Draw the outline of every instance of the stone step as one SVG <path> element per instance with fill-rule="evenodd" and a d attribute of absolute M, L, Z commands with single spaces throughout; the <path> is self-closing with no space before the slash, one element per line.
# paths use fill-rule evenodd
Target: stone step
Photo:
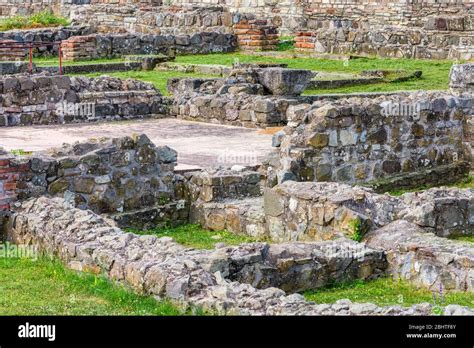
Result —
<path fill-rule="evenodd" d="M 427 233 L 421 227 L 403 220 L 398 220 L 382 228 L 369 233 L 364 239 L 369 247 L 386 251 L 389 264 L 389 272 L 422 287 L 426 287 L 434 291 L 447 290 L 454 290 L 474 292 L 474 243 L 456 241 L 437 236 L 431 233 Z"/>
<path fill-rule="evenodd" d="M 166 204 L 135 210 L 131 210 L 124 212 L 115 213 L 109 215 L 111 219 L 115 221 L 117 225 L 123 228 L 131 228 L 145 230 L 159 227 L 174 226 L 185 224 L 187 223 L 189 210 L 187 209 L 185 201 L 178 201 Z"/>
<path fill-rule="evenodd" d="M 226 230 L 233 233 L 260 238 L 268 237 L 267 229 L 265 223 L 265 216 L 263 204 L 263 197 L 250 197 L 241 199 L 228 199 L 218 202 L 205 202 L 201 200 L 194 202 L 191 206 L 190 218 L 192 223 L 200 223 L 204 228 L 217 231 L 220 230 Z"/>
<path fill-rule="evenodd" d="M 232 168 L 222 169 L 224 168 L 206 170 L 194 173 L 190 172 L 186 176 L 188 180 L 188 185 L 192 201 L 200 200 L 204 202 L 216 202 L 228 199 L 241 199 L 247 197 L 257 197 L 262 195 L 261 189 L 262 175 L 254 167 L 234 166 Z"/>

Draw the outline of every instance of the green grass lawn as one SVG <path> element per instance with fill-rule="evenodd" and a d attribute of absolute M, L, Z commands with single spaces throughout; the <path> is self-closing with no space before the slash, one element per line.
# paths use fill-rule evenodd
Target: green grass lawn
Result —
<path fill-rule="evenodd" d="M 0 20 L 0 31 L 5 31 L 15 29 L 39 28 L 44 27 L 48 27 L 65 26 L 69 25 L 70 21 L 64 17 L 58 16 L 53 13 L 49 10 L 45 10 L 28 16 L 14 16 L 5 18 Z"/>
<path fill-rule="evenodd" d="M 286 63 L 291 68 L 316 70 L 330 72 L 335 72 L 358 73 L 364 70 L 383 69 L 403 69 L 409 71 L 422 70 L 423 74 L 422 78 L 398 83 L 381 83 L 370 85 L 364 85 L 331 89 L 321 89 L 307 90 L 304 94 L 339 93 L 362 92 L 371 92 L 426 89 L 429 90 L 444 89 L 448 88 L 449 76 L 452 61 L 401 59 L 361 58 L 349 60 L 348 64 L 341 60 L 336 60 L 309 58 L 273 58 L 262 56 L 250 55 L 246 55 L 239 53 L 233 53 L 229 54 L 222 54 L 179 56 L 175 59 L 177 63 L 200 64 L 214 64 L 231 65 L 235 62 L 247 63 L 256 62 L 263 62 Z"/>
<path fill-rule="evenodd" d="M 112 283 L 104 278 L 89 274 L 79 273 L 65 268 L 57 261 L 52 261 L 48 259 L 40 259 L 36 261 L 25 259 L 0 259 L 0 315 L 174 315 L 191 314 L 166 301 L 157 302 L 154 298 L 137 295 L 118 285 Z"/>
<path fill-rule="evenodd" d="M 397 281 L 390 278 L 382 278 L 372 281 L 364 281 L 360 280 L 349 283 L 335 285 L 325 288 L 305 292 L 304 295 L 308 300 L 318 303 L 334 303 L 340 299 L 348 299 L 352 301 L 361 303 L 368 302 L 374 303 L 380 306 L 397 305 L 406 307 L 418 303 L 427 302 L 441 306 L 452 304 L 457 304 L 474 308 L 474 293 L 462 292 L 450 292 L 440 296 L 439 292 L 433 293 L 426 289 L 419 289 L 411 285 L 404 281 Z"/>
<path fill-rule="evenodd" d="M 209 78 L 220 77 L 216 75 L 208 75 L 202 74 L 171 71 L 134 71 L 106 72 L 100 72 L 84 74 L 68 74 L 71 76 L 78 76 L 97 77 L 103 75 L 113 76 L 124 79 L 131 78 L 140 80 L 152 83 L 157 88 L 165 95 L 169 95 L 166 89 L 168 79 L 173 78 Z M 125 58 L 103 58 L 99 59 L 74 61 L 63 61 L 64 66 L 84 65 L 91 64 L 117 63 L 125 61 Z M 57 66 L 59 63 L 57 57 L 41 57 L 37 58 L 34 58 L 34 62 L 38 67 L 53 66 Z"/>
<path fill-rule="evenodd" d="M 229 54 L 189 55 L 176 57 L 176 63 L 197 64 L 210 64 L 231 65 L 235 62 L 263 62 L 286 63 L 291 68 L 300 68 L 328 72 L 359 73 L 364 70 L 381 69 L 395 70 L 400 69 L 410 72 L 417 70 L 422 70 L 423 74 L 421 78 L 402 82 L 388 82 L 366 85 L 351 86 L 329 89 L 322 88 L 306 90 L 304 94 L 308 95 L 315 94 L 347 93 L 364 92 L 383 92 L 405 90 L 418 90 L 422 89 L 431 90 L 448 89 L 449 73 L 453 61 L 446 61 L 403 59 L 359 58 L 348 61 L 348 64 L 341 60 L 336 60 L 309 58 L 275 58 L 237 53 Z M 96 73 L 87 74 L 86 76 L 94 77 L 106 74 L 122 78 L 134 78 L 151 82 L 166 95 L 166 83 L 169 78 L 178 77 L 190 77 L 210 78 L 219 76 L 171 71 L 130 71 L 128 72 Z M 121 62 L 124 58 L 114 58 L 72 62 L 64 62 L 65 65 L 70 65 Z M 54 66 L 58 64 L 57 58 L 35 58 L 34 62 L 39 66 Z"/>
<path fill-rule="evenodd" d="M 457 236 L 452 238 L 454 240 L 455 240 L 459 241 L 464 242 L 474 243 L 474 236 Z"/>
<path fill-rule="evenodd" d="M 144 231 L 141 231 L 133 229 L 128 229 L 128 231 L 138 234 L 152 234 L 158 237 L 172 237 L 176 242 L 186 246 L 201 249 L 213 249 L 217 243 L 224 243 L 228 245 L 238 245 L 244 243 L 248 243 L 257 241 L 256 239 L 246 236 L 237 235 L 226 231 L 212 231 L 206 230 L 195 224 L 191 224 L 189 225 L 185 225 L 173 228 L 162 228 Z"/>

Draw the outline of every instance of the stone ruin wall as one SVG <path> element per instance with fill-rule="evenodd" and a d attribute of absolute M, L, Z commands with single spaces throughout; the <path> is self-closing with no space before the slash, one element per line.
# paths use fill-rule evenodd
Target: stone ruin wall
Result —
<path fill-rule="evenodd" d="M 145 135 L 112 139 L 92 139 L 87 142 L 69 145 L 32 155 L 14 155 L 7 153 L 0 154 L 0 211 L 6 212 L 14 207 L 15 202 L 46 195 L 63 198 L 69 205 L 83 209 L 88 209 L 100 214 L 108 214 L 122 226 L 129 227 L 143 227 L 164 224 L 174 225 L 187 222 L 188 216 L 188 207 L 180 177 L 175 174 L 174 169 L 177 163 L 177 152 L 166 146 L 156 147 Z M 142 212 L 147 219 L 141 217 Z"/>
<path fill-rule="evenodd" d="M 474 231 L 474 209 L 473 190 L 442 187 L 418 192 L 406 193 L 398 197 L 376 193 L 368 188 L 328 182 L 315 183 L 287 181 L 273 188 L 264 188 L 264 197 L 256 196 L 256 190 L 248 190 L 248 177 L 258 178 L 258 172 L 236 169 L 230 170 L 206 171 L 196 174 L 189 173 L 191 197 L 190 221 L 199 223 L 206 228 L 216 231 L 226 229 L 233 233 L 262 238 L 278 243 L 297 243 L 303 241 L 307 243 L 325 243 L 330 240 L 340 245 L 349 239 L 357 238 L 370 247 L 386 253 L 389 266 L 389 274 L 406 280 L 418 286 L 436 290 L 441 287 L 447 290 L 474 291 L 474 276 L 471 269 L 474 264 L 474 248 L 468 243 L 461 243 L 448 239 L 454 236 L 472 235 Z"/>
<path fill-rule="evenodd" d="M 162 6 L 162 0 L 86 0 L 0 0 L 0 17 L 4 16 L 29 15 L 45 10 L 51 10 L 56 13 L 59 13 L 72 6 L 80 5 L 91 5 L 101 3 L 108 3 L 114 6 L 132 5 L 137 7 L 148 6 Z"/>
<path fill-rule="evenodd" d="M 19 15 L 25 15 L 35 13 L 41 11 L 45 9 L 51 9 L 56 12 L 60 11 L 60 7 L 61 3 L 59 0 L 0 0 L 0 17 L 3 17 Z"/>
<path fill-rule="evenodd" d="M 342 1 L 336 0 L 306 0 L 303 5 L 305 14 L 310 18 L 319 19 L 324 19 L 347 20 L 369 26 L 378 25 L 405 25 L 417 27 L 423 26 L 428 17 L 432 15 L 437 16 L 450 15 L 464 15 L 472 6 L 472 2 L 468 0 L 446 0 L 438 2 L 427 0 L 402 0 L 398 1 L 390 0 L 380 0 L 376 1 L 368 0 L 346 0 Z"/>
<path fill-rule="evenodd" d="M 339 248 L 335 243 L 317 244 L 287 244 L 273 245 L 262 243 L 245 244 L 234 247 L 224 247 L 211 250 L 199 250 L 183 247 L 168 237 L 140 236 L 122 231 L 107 220 L 90 212 L 72 208 L 59 199 L 40 198 L 24 202 L 16 211 L 9 224 L 9 239 L 17 243 L 34 243 L 43 252 L 56 255 L 69 267 L 76 270 L 104 274 L 112 280 L 125 284 L 139 293 L 163 297 L 222 313 L 247 315 L 268 314 L 278 315 L 291 314 L 317 314 L 321 309 L 316 305 L 306 302 L 301 295 L 286 296 L 285 291 L 292 292 L 323 286 L 330 282 L 354 279 L 369 279 L 384 273 L 387 264 L 382 253 L 368 248 L 359 249 L 357 243 L 349 241 Z M 412 308 L 408 310 L 393 308 L 377 308 L 369 309 L 374 312 L 418 313 L 427 312 L 429 308 Z M 358 250 L 358 258 L 348 255 L 347 250 Z M 328 249 L 341 248 L 340 252 L 328 255 Z M 351 313 L 348 305 L 346 313 Z"/>
<path fill-rule="evenodd" d="M 34 0 L 30 2 L 18 1 L 14 4 L 6 0 L 0 0 L 2 11 L 7 14 L 31 12 L 31 9 L 50 8 L 73 20 L 74 24 L 87 25 L 101 32 L 150 34 L 159 35 L 181 35 L 205 32 L 233 33 L 236 25 L 243 20 L 254 19 L 268 19 L 270 24 L 279 28 L 280 34 L 295 34 L 299 36 L 297 45 L 299 49 L 315 53 L 374 55 L 386 57 L 425 58 L 438 59 L 471 59 L 474 55 L 474 9 L 470 0 L 447 0 L 440 3 L 412 0 L 374 2 L 369 0 L 327 1 L 320 0 L 288 1 L 232 0 L 225 1 L 209 0 L 182 0 L 170 4 L 165 1 L 132 1 L 74 0 L 64 3 L 57 1 L 46 2 Z"/>
<path fill-rule="evenodd" d="M 308 302 L 296 292 L 320 287 L 330 283 L 355 279 L 369 279 L 385 274 L 388 265 L 394 271 L 394 264 L 387 265 L 384 252 L 350 240 L 318 243 L 287 243 L 277 244 L 255 243 L 231 247 L 218 247 L 212 250 L 198 250 L 186 248 L 175 243 L 170 237 L 140 236 L 124 232 L 105 219 L 90 212 L 72 208 L 59 199 L 40 198 L 24 202 L 16 208 L 8 227 L 8 239 L 18 243 L 33 243 L 43 252 L 56 255 L 71 269 L 105 275 L 112 280 L 119 282 L 142 294 L 164 297 L 189 305 L 198 306 L 221 314 L 262 315 L 424 315 L 434 314 L 430 304 L 415 305 L 408 308 L 397 306 L 379 307 L 373 304 L 359 304 L 344 300 L 331 305 Z M 437 285 L 441 278 L 450 289 L 468 284 L 469 279 L 459 266 L 468 262 L 473 250 L 451 250 L 452 263 L 443 273 L 439 274 L 441 259 L 429 260 L 420 255 L 412 257 L 421 270 L 416 274 L 423 285 Z M 444 308 L 444 315 L 472 314 L 472 310 L 459 306 L 452 305 Z M 455 253 L 464 251 L 462 258 Z M 376 238 L 372 243 L 377 247 Z"/>
<path fill-rule="evenodd" d="M 48 28 L 25 30 L 12 30 L 4 32 L 0 32 L 0 41 L 6 41 L 13 40 L 18 42 L 35 41 L 40 41 L 48 43 L 52 43 L 62 41 L 74 36 L 80 36 L 92 34 L 91 28 L 83 26 L 71 26 L 66 28 Z M 58 45 L 48 45 L 33 50 L 34 56 L 43 56 L 58 55 Z M 23 54 L 27 55 L 27 49 Z"/>
<path fill-rule="evenodd" d="M 474 261 L 474 248 L 443 238 L 452 235 L 470 235 L 474 232 L 472 190 L 437 188 L 422 192 L 410 193 L 397 197 L 376 194 L 368 189 L 333 183 L 308 183 L 286 182 L 278 187 L 265 190 L 264 209 L 264 222 L 268 237 L 283 244 L 249 244 L 236 247 L 220 247 L 211 251 L 194 251 L 188 248 L 189 254 L 167 237 L 162 249 L 167 251 L 174 262 L 187 255 L 206 271 L 219 272 L 224 279 L 250 285 L 258 289 L 264 289 L 273 286 L 291 292 L 320 287 L 334 280 L 367 279 L 385 274 L 387 266 L 385 256 L 387 251 L 388 270 L 418 285 L 433 289 L 455 289 L 463 291 L 474 291 L 474 283 L 471 268 Z M 124 234 L 108 220 L 95 215 L 89 210 L 78 210 L 73 207 L 78 203 L 61 194 L 63 198 L 52 199 L 44 197 L 27 200 L 15 205 L 7 224 L 8 237 L 16 242 L 33 242 L 45 251 L 58 253 L 68 266 L 78 270 L 93 270 L 107 273 L 112 279 L 123 280 L 139 292 L 153 293 L 155 278 L 137 277 L 135 271 L 146 268 L 109 269 L 100 255 L 108 247 L 102 242 L 117 238 L 117 244 L 124 240 L 129 242 L 137 236 Z M 220 171 L 212 173 L 191 174 L 191 182 L 199 187 L 201 199 L 225 205 L 229 197 L 255 195 L 253 188 L 259 175 L 251 172 Z M 125 147 L 139 151 L 132 157 L 132 164 L 150 158 L 143 155 L 142 150 L 163 152 L 159 162 L 162 167 L 167 161 L 173 167 L 173 151 L 168 149 L 156 149 L 141 135 L 135 139 L 126 138 L 116 139 L 94 150 L 94 142 L 78 144 L 58 151 L 58 155 L 70 154 L 71 149 L 80 156 L 59 157 L 56 165 L 64 167 L 79 159 L 79 167 L 96 152 L 99 156 L 116 155 L 119 160 Z M 366 245 L 351 241 L 354 220 L 359 221 Z M 29 164 L 34 171 L 50 171 L 51 162 L 36 159 Z M 176 299 L 187 294 L 174 291 L 175 287 L 159 287 L 159 294 Z M 79 248 L 88 248 L 89 252 L 69 254 L 64 247 L 72 242 Z M 69 185 L 75 185 L 85 178 L 83 173 L 70 178 Z M 95 182 L 90 185 L 106 185 L 102 175 L 92 176 Z M 93 196 L 84 195 L 86 184 L 74 189 L 88 200 Z M 125 171 L 130 168 L 114 162 L 112 170 Z M 352 267 L 341 272 L 338 264 L 351 263 Z M 126 264 L 118 261 L 125 253 L 114 253 L 118 258 L 114 267 Z M 119 189 L 123 184 L 110 183 L 107 189 Z M 146 182 L 147 176 L 143 174 L 133 179 Z M 404 248 L 398 248 L 394 238 L 404 243 Z M 83 246 L 79 240 L 96 241 Z M 157 243 L 152 249 L 163 251 Z M 52 222 L 60 221 L 64 228 Z M 127 243 L 132 251 L 134 243 Z M 175 255 L 172 251 L 175 247 L 179 249 Z M 166 270 L 163 275 L 175 273 Z M 353 250 L 348 258 L 347 250 Z"/>
<path fill-rule="evenodd" d="M 239 64 L 232 69 L 227 77 L 211 79 L 169 79 L 167 88 L 174 96 L 172 113 L 183 119 L 213 123 L 226 124 L 253 128 L 258 127 L 262 128 L 286 124 L 286 113 L 289 105 L 301 102 L 300 94 L 309 86 L 310 80 L 314 77 L 314 73 L 308 70 L 288 69 L 265 64 Z"/>
<path fill-rule="evenodd" d="M 63 14 L 71 19 L 73 23 L 95 27 L 98 32 L 111 33 L 132 33 L 174 35 L 193 34 L 199 32 L 208 32 L 231 33 L 234 22 L 238 20 L 222 7 L 188 7 L 166 6 L 144 9 L 131 4 L 125 4 L 119 7 L 105 3 L 86 6 L 80 6 L 64 7 Z"/>
<path fill-rule="evenodd" d="M 447 0 L 439 3 L 423 0 L 403 0 L 399 1 L 387 0 L 376 1 L 364 0 L 317 0 L 283 1 L 235 0 L 218 1 L 210 0 L 178 0 L 173 3 L 185 5 L 189 4 L 205 6 L 221 4 L 225 6 L 232 12 L 255 14 L 258 18 L 272 19 L 273 23 L 282 28 L 282 32 L 286 33 L 303 29 L 307 26 L 309 21 L 318 21 L 324 26 L 336 26 L 344 22 L 356 22 L 367 27 L 375 25 L 398 25 L 421 26 L 429 15 L 457 15 L 472 7 L 472 3 L 468 0 Z"/>
<path fill-rule="evenodd" d="M 468 93 L 472 94 L 474 90 L 474 64 L 457 64 L 452 66 L 450 73 L 450 88 L 452 92 L 458 95 L 464 93 Z M 463 125 L 463 131 L 464 135 L 463 139 L 464 153 L 465 159 L 471 163 L 471 171 L 474 171 L 474 113 L 471 113 Z"/>
<path fill-rule="evenodd" d="M 189 35 L 155 35 L 133 34 L 94 34 L 86 36 L 72 37 L 65 41 L 64 55 L 67 59 L 67 54 L 71 51 L 80 58 L 84 59 L 84 57 L 101 58 L 121 57 L 129 55 L 161 54 L 173 57 L 177 54 L 203 54 L 232 52 L 237 49 L 237 42 L 235 36 L 228 34 L 223 34 L 215 32 L 202 32 Z M 71 48 L 68 44 L 76 40 L 83 41 Z"/>
<path fill-rule="evenodd" d="M 473 8 L 471 0 L 446 0 L 439 2 L 435 2 L 428 0 L 383 0 L 379 1 L 365 0 L 311 0 L 289 1 L 231 0 L 175 0 L 171 3 L 163 0 L 118 0 L 114 1 L 96 0 L 0 0 L 0 16 L 5 16 L 30 13 L 49 8 L 69 15 L 72 11 L 88 7 L 97 10 L 97 6 L 104 6 L 104 13 L 116 11 L 118 17 L 116 22 L 121 22 L 120 13 L 126 18 L 125 22 L 132 26 L 136 22 L 125 14 L 133 9 L 143 11 L 154 11 L 158 7 L 162 7 L 170 12 L 185 12 L 190 9 L 208 8 L 213 9 L 223 8 L 232 13 L 251 14 L 263 19 L 272 19 L 274 24 L 284 29 L 293 31 L 304 29 L 307 21 L 316 20 L 321 20 L 338 25 L 343 21 L 357 22 L 359 27 L 365 23 L 371 27 L 375 25 L 406 25 L 414 27 L 422 27 L 431 17 L 446 16 L 464 16 Z M 224 22 L 224 26 L 230 22 Z"/>
<path fill-rule="evenodd" d="M 0 127 L 26 125 L 95 122 L 101 120 L 123 120 L 135 118 L 161 117 L 168 114 L 169 102 L 167 98 L 163 97 L 151 84 L 133 80 L 121 80 L 117 78 L 107 77 L 91 78 L 62 76 L 43 73 L 32 75 L 27 74 L 7 75 L 0 78 Z"/>
<path fill-rule="evenodd" d="M 235 35 L 215 32 L 196 32 L 189 34 L 171 35 L 147 34 L 96 34 L 89 26 L 74 26 L 66 28 L 50 28 L 30 30 L 14 30 L 0 33 L 0 41 L 14 40 L 19 42 L 36 41 L 51 43 L 62 41 L 74 40 L 80 38 L 93 39 L 88 48 L 86 43 L 76 47 L 88 54 L 88 57 L 103 58 L 119 57 L 125 55 L 156 54 L 162 54 L 174 56 L 176 54 L 202 54 L 232 52 L 237 49 L 237 40 Z M 34 49 L 33 54 L 37 56 L 58 56 L 58 45 L 49 45 Z M 85 50 L 92 48 L 92 53 Z"/>
<path fill-rule="evenodd" d="M 474 205 L 472 189 L 445 188 L 435 188 L 424 191 L 405 194 L 399 197 L 376 194 L 366 188 L 335 183 L 326 183 L 294 182 L 288 181 L 272 189 L 265 190 L 264 204 L 266 224 L 270 238 L 277 241 L 324 240 L 342 238 L 353 238 L 357 225 L 360 239 L 370 247 L 386 252 L 390 275 L 410 281 L 419 286 L 435 290 L 441 288 L 451 290 L 474 291 L 474 275 L 472 271 L 474 264 L 474 249 L 470 244 L 451 240 L 445 237 L 460 235 L 472 235 L 474 231 Z"/>
<path fill-rule="evenodd" d="M 351 98 L 334 101 L 322 100 L 311 104 L 290 106 L 287 113 L 288 124 L 275 142 L 279 149 L 274 159 L 270 158 L 268 167 L 269 183 L 288 180 L 309 181 L 368 182 L 384 181 L 389 177 L 394 177 L 415 172 L 424 172 L 424 179 L 436 181 L 448 175 L 444 170 L 442 175 L 426 172 L 427 169 L 447 167 L 453 179 L 462 177 L 470 168 L 464 161 L 463 126 L 472 116 L 472 94 L 464 94 L 458 95 L 439 92 L 416 92 L 372 99 Z M 403 179 L 396 184 L 403 186 Z M 405 178 L 410 182 L 413 178 Z"/>
<path fill-rule="evenodd" d="M 275 242 L 304 241 L 310 244 L 287 243 L 270 246 L 262 244 L 217 249 L 209 254 L 190 253 L 207 270 L 220 271 L 225 278 L 259 288 L 275 286 L 289 292 L 322 286 L 333 279 L 365 279 L 383 274 L 387 266 L 383 257 L 388 250 L 388 264 L 392 272 L 423 286 L 433 289 L 440 288 L 474 291 L 470 266 L 474 260 L 474 250 L 444 238 L 459 235 L 472 235 L 474 229 L 472 189 L 437 188 L 396 197 L 378 194 L 369 189 L 336 183 L 286 182 L 273 188 L 266 188 L 261 198 L 262 175 L 256 171 L 242 168 L 188 173 L 183 177 L 175 174 L 176 152 L 169 147 L 155 147 L 145 135 L 113 139 L 93 140 L 52 150 L 47 154 L 24 158 L 3 155 L 1 159 L 2 190 L 12 208 L 7 223 L 9 237 L 18 242 L 32 240 L 46 250 L 57 247 L 49 236 L 57 235 L 58 225 L 46 225 L 50 216 L 65 216 L 59 220 L 66 224 L 77 219 L 81 232 L 110 231 L 104 228 L 90 230 L 81 223 L 86 222 L 94 225 L 102 220 L 90 211 L 108 214 L 107 225 L 124 238 L 129 238 L 111 224 L 112 220 L 125 227 L 145 228 L 165 223 L 202 222 L 206 228 L 219 229 L 233 227 L 232 232 L 268 238 Z M 333 255 L 341 248 L 341 254 L 349 246 L 366 256 L 353 265 L 355 269 L 339 273 L 331 271 L 338 262 L 348 262 L 347 258 Z M 63 259 L 69 266 L 79 270 L 101 268 L 90 257 L 82 258 L 80 253 Z M 358 223 L 361 235 L 368 240 L 369 248 L 350 240 L 355 232 L 354 221 Z M 408 248 L 399 251 L 393 243 L 393 235 L 404 240 Z M 287 271 L 277 271 L 282 254 L 292 267 Z M 144 285 L 130 274 L 125 278 L 140 289 Z M 407 253 L 413 243 L 422 247 L 419 251 Z M 227 269 L 225 260 L 243 267 Z M 41 197 L 38 201 L 29 197 L 57 196 L 57 200 Z M 71 213 L 68 218 L 60 211 L 65 209 Z M 241 257 L 251 263 L 238 263 Z M 443 265 L 446 260 L 452 260 L 447 268 Z M 400 228 L 399 224 L 409 224 L 408 228 Z"/>

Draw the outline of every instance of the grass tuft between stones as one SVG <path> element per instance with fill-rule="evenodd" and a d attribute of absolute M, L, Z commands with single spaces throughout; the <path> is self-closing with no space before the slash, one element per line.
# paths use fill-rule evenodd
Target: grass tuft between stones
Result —
<path fill-rule="evenodd" d="M 445 306 L 451 304 L 455 304 L 474 308 L 474 293 L 462 292 L 432 292 L 427 289 L 418 288 L 403 280 L 394 280 L 391 278 L 379 278 L 379 279 L 368 281 L 359 280 L 351 282 L 335 284 L 330 286 L 315 290 L 308 291 L 304 293 L 305 299 L 319 303 L 334 303 L 341 299 L 348 299 L 353 302 L 364 303 L 373 303 L 380 306 L 399 305 L 403 307 L 408 307 L 412 305 L 427 302 L 437 306 Z"/>
<path fill-rule="evenodd" d="M 224 231 L 211 231 L 204 229 L 199 225 L 195 224 L 190 224 L 171 228 L 159 228 L 143 231 L 135 229 L 127 229 L 128 232 L 144 235 L 155 235 L 158 237 L 172 237 L 176 242 L 185 246 L 200 249 L 213 249 L 217 243 L 224 243 L 227 245 L 238 245 L 244 243 L 248 243 L 262 241 L 261 239 L 258 239 L 247 236 L 239 235 L 223 230 Z"/>
<path fill-rule="evenodd" d="M 453 236 L 451 239 L 462 242 L 465 242 L 474 243 L 474 236 Z"/>
<path fill-rule="evenodd" d="M 190 315 L 201 315 L 205 313 L 199 309 L 184 309 L 167 300 L 157 301 L 154 297 L 138 295 L 117 284 L 113 283 L 102 276 L 76 272 L 66 268 L 58 261 L 45 258 L 36 260 L 26 259 L 0 259 L 0 315 L 103 315 L 146 316 L 150 315 L 165 316 Z"/>

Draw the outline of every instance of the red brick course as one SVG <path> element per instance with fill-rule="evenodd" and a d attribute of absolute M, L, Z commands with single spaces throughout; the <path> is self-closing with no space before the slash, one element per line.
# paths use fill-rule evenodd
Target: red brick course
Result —
<path fill-rule="evenodd" d="M 22 48 L 11 48 L 6 46 L 13 46 L 18 45 L 20 44 L 16 41 L 12 40 L 0 40 L 0 61 L 13 61 L 24 60 L 26 57 L 27 52 L 26 49 Z"/>
<path fill-rule="evenodd" d="M 267 20 L 242 20 L 242 21 L 234 25 L 234 32 L 237 37 L 240 48 L 246 50 L 276 50 L 278 43 L 278 30 L 276 26 L 269 24 Z"/>
<path fill-rule="evenodd" d="M 74 36 L 62 42 L 61 46 L 62 50 L 63 59 L 71 61 L 87 59 L 93 58 L 97 56 L 96 38 L 93 34 L 88 36 Z"/>
<path fill-rule="evenodd" d="M 13 157 L 7 157 L 5 158 L 0 158 L 0 211 L 5 211 L 10 209 L 10 205 L 16 200 L 18 192 L 17 191 L 21 188 L 22 184 L 21 180 L 23 175 L 25 175 L 29 172 L 30 168 L 29 163 L 17 163 Z"/>
<path fill-rule="evenodd" d="M 295 39 L 295 48 L 299 50 L 308 51 L 312 51 L 315 49 L 316 45 L 316 33 L 309 31 L 305 31 L 307 32 L 297 32 L 297 35 Z"/>

